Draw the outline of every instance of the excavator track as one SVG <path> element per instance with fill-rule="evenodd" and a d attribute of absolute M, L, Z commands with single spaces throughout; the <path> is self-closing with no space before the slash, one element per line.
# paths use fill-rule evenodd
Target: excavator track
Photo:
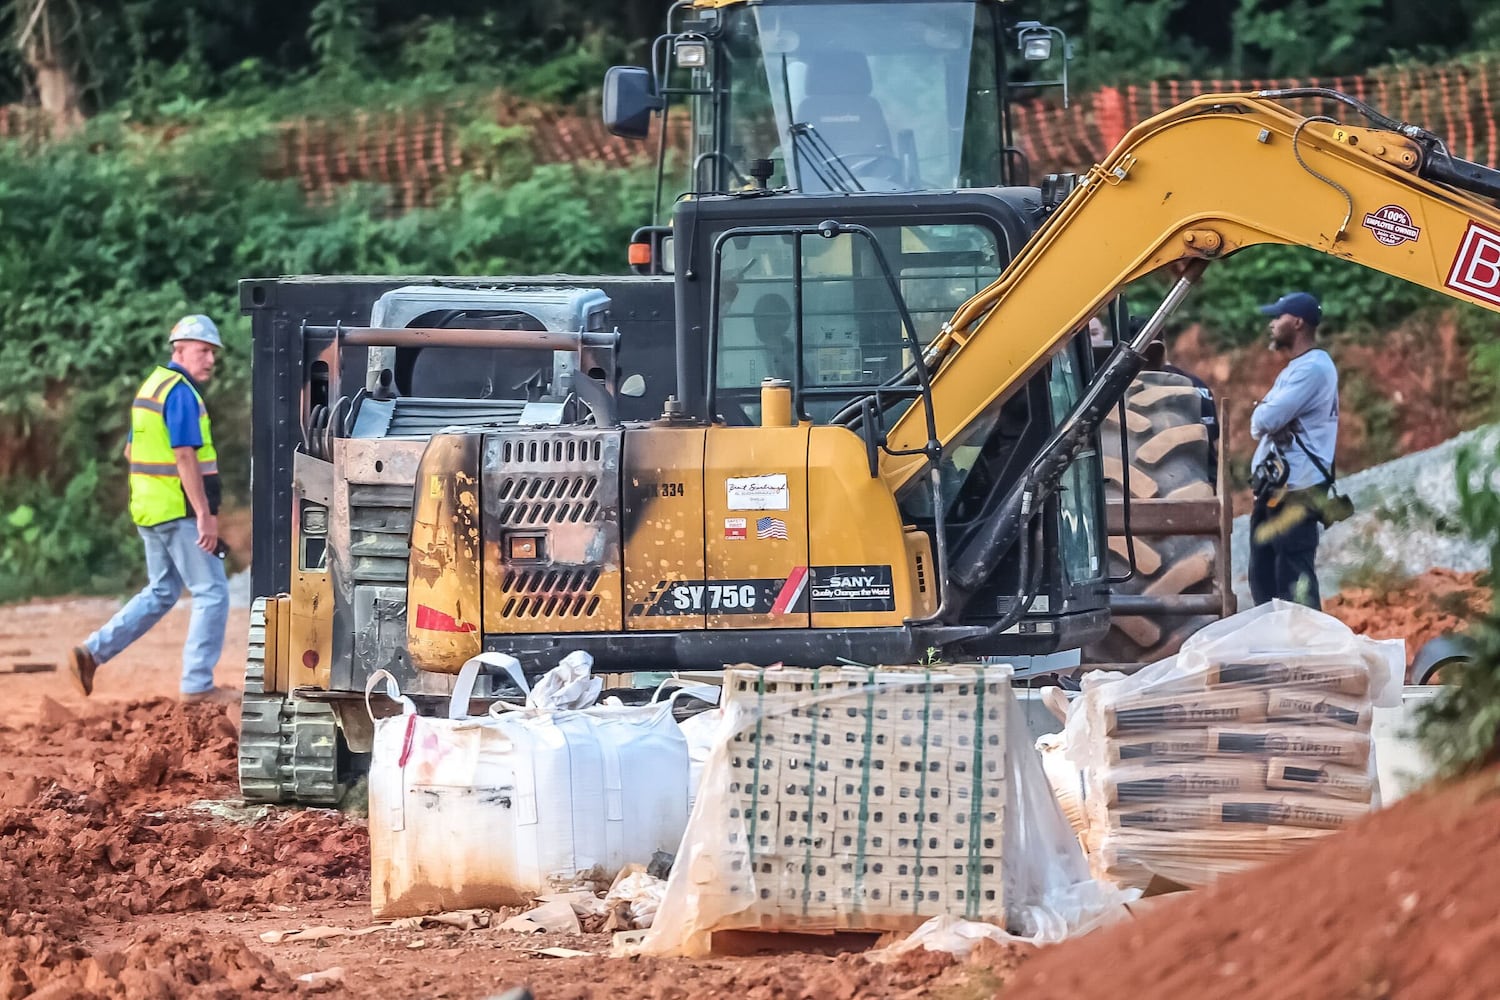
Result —
<path fill-rule="evenodd" d="M 1189 379 L 1172 373 L 1143 372 L 1126 393 L 1125 420 L 1131 496 L 1135 499 L 1204 499 L 1214 497 L 1207 430 L 1201 422 L 1201 397 Z M 1134 543 L 1136 561 L 1135 576 L 1117 588 L 1118 592 L 1156 596 L 1212 592 L 1215 576 L 1215 544 L 1207 536 L 1138 536 Z M 1114 618 L 1109 635 L 1089 650 L 1089 658 L 1098 662 L 1150 662 L 1175 652 L 1189 635 L 1216 619 L 1208 615 L 1168 615 L 1156 617 L 1122 616 Z M 1120 450 L 1120 414 L 1114 409 L 1101 430 L 1107 498 L 1114 501 L 1122 498 L 1123 460 Z M 1127 569 L 1128 559 L 1124 536 L 1112 536 L 1109 541 L 1111 572 L 1119 576 Z"/>
<path fill-rule="evenodd" d="M 242 796 L 249 802 L 286 804 L 337 805 L 344 791 L 339 772 L 341 738 L 335 716 L 329 706 L 265 690 L 265 598 L 256 598 L 251 610 L 239 748 L 239 776 Z"/>

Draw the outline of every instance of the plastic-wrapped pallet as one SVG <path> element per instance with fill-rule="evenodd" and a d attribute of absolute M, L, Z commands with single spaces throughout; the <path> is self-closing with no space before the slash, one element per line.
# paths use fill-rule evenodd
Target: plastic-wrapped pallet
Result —
<path fill-rule="evenodd" d="M 1083 854 L 1048 787 L 1010 686 L 1009 667 L 729 669 L 725 676 L 724 719 L 657 919 L 641 950 L 649 954 L 706 954 L 716 931 L 745 930 L 809 932 L 910 929 L 939 914 L 1004 924 L 1019 933 L 1060 939 L 1091 910 L 1119 900 L 1090 879 Z"/>
<path fill-rule="evenodd" d="M 1177 655 L 1129 676 L 1096 671 L 1084 677 L 1083 692 L 1070 707 L 1067 736 L 1070 755 L 1085 771 L 1086 840 L 1096 874 L 1123 886 L 1145 887 L 1155 876 L 1194 887 L 1269 859 L 1358 819 L 1375 805 L 1376 776 L 1370 732 L 1372 708 L 1399 702 L 1405 643 L 1359 637 L 1336 619 L 1297 605 L 1276 601 L 1224 620 L 1192 637 Z"/>

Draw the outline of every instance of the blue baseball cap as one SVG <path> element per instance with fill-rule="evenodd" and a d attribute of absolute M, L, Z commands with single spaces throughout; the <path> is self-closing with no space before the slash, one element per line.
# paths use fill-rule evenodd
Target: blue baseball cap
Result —
<path fill-rule="evenodd" d="M 1273 303 L 1259 306 L 1257 310 L 1260 314 L 1273 317 L 1288 314 L 1301 318 L 1310 325 L 1315 326 L 1319 324 L 1322 316 L 1321 306 L 1317 297 L 1305 292 L 1289 292 Z"/>

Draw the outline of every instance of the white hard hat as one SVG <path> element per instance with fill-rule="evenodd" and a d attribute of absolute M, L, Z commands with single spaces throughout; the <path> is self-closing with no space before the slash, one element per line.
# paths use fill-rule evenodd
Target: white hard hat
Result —
<path fill-rule="evenodd" d="M 169 338 L 169 343 L 187 340 L 200 341 L 222 350 L 223 343 L 217 327 L 208 316 L 200 314 L 194 314 L 183 317 L 172 328 Z"/>

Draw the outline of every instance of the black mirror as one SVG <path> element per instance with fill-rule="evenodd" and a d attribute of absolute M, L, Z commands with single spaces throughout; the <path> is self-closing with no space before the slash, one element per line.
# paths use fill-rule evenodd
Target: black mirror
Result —
<path fill-rule="evenodd" d="M 651 115 L 664 109 L 664 101 L 658 93 L 651 73 L 645 68 L 617 66 L 607 70 L 603 90 L 603 119 L 607 128 L 613 135 L 633 139 L 644 139 L 649 135 Z"/>

